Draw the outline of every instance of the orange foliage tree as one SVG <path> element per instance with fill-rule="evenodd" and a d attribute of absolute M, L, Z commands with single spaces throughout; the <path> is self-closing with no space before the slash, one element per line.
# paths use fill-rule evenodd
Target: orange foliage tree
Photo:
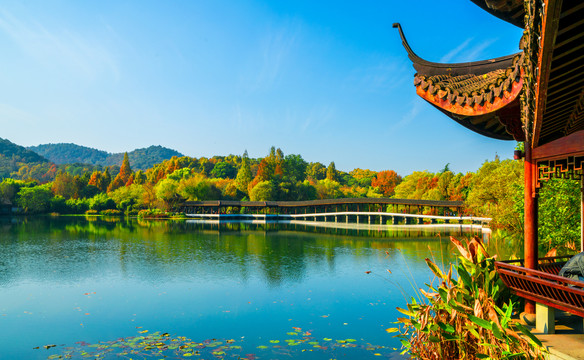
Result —
<path fill-rule="evenodd" d="M 371 181 L 371 186 L 379 189 L 379 190 L 384 196 L 389 197 L 393 195 L 396 186 L 401 182 L 402 178 L 395 171 L 391 170 L 386 170 L 378 173 Z"/>
<path fill-rule="evenodd" d="M 118 174 L 110 184 L 107 189 L 108 193 L 120 187 L 125 186 L 128 181 L 132 175 L 132 171 L 130 165 L 127 153 L 127 151 L 124 155 L 123 161 Z"/>

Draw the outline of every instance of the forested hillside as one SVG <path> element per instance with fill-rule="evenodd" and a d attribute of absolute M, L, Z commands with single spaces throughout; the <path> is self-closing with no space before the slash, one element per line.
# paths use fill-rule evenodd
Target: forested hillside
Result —
<path fill-rule="evenodd" d="M 60 143 L 56 144 L 44 144 L 27 148 L 57 164 L 72 164 L 77 163 L 106 166 L 121 166 L 124 153 L 109 153 L 105 151 L 78 145 L 71 143 Z M 179 157 L 184 156 L 177 151 L 160 146 L 151 146 L 147 148 L 137 149 L 128 153 L 129 159 L 131 161 L 133 168 L 144 170 L 175 156 Z"/>
<path fill-rule="evenodd" d="M 23 165 L 27 165 L 29 167 L 49 163 L 47 159 L 40 155 L 23 147 L 13 143 L 6 139 L 0 138 L 0 179 L 8 177 L 14 172 L 18 172 Z"/>
<path fill-rule="evenodd" d="M 60 143 L 56 144 L 40 144 L 42 145 L 28 147 L 28 149 L 40 155 L 45 157 L 56 164 L 67 164 L 80 163 L 96 165 L 99 164 L 103 165 L 110 154 L 104 151 L 71 143 Z"/>
<path fill-rule="evenodd" d="M 184 155 L 175 150 L 159 146 L 151 146 L 147 148 L 136 149 L 127 153 L 132 167 L 137 170 L 145 170 L 157 164 L 170 159 L 173 157 L 182 157 Z M 109 155 L 105 162 L 100 165 L 109 166 L 116 165 L 121 166 L 124 155 L 122 152 Z"/>

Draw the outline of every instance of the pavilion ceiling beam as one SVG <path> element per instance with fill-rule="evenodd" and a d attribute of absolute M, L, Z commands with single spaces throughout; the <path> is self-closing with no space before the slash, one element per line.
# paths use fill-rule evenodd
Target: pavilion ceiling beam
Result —
<path fill-rule="evenodd" d="M 568 98 L 572 96 L 574 92 L 575 93 L 579 92 L 581 88 L 579 87 L 573 87 L 572 85 L 571 89 L 565 89 L 567 88 L 557 90 L 553 92 L 548 94 L 548 96 L 550 95 L 554 95 L 553 101 L 556 101 L 560 99 Z M 560 96 L 555 96 L 557 94 L 563 94 Z"/>
<path fill-rule="evenodd" d="M 554 81 L 548 88 L 548 90 L 555 88 L 560 85 L 567 83 L 572 83 L 575 81 L 573 80 L 578 80 L 582 78 L 582 74 L 579 72 L 574 75 L 561 81 Z M 578 70 L 582 68 L 584 68 L 584 64 L 580 66 L 575 69 Z M 553 80 L 557 80 L 557 77 L 556 79 Z"/>
<path fill-rule="evenodd" d="M 558 36 L 559 36 L 582 25 L 584 24 L 584 19 L 582 19 L 558 31 Z M 563 15 L 563 13 L 561 16 L 562 19 Z"/>
<path fill-rule="evenodd" d="M 580 44 L 580 45 L 572 47 L 568 50 L 556 56 L 554 56 L 552 60 L 555 61 L 559 60 L 566 56 L 570 55 L 575 52 L 580 51 L 584 46 L 584 44 Z"/>
<path fill-rule="evenodd" d="M 539 75 L 536 80 L 535 107 L 532 141 L 531 146 L 535 148 L 538 146 L 539 138 L 539 134 L 541 129 L 547 97 L 547 90 L 555 42 L 559 24 L 562 0 L 549 0 L 545 2 L 545 12 L 543 17 L 541 33 L 540 49 L 538 57 Z"/>
<path fill-rule="evenodd" d="M 576 6 L 574 6 L 568 10 L 564 12 L 561 13 L 560 18 L 560 19 L 572 14 L 580 10 L 584 9 L 584 2 L 582 2 L 582 3 Z"/>
<path fill-rule="evenodd" d="M 554 49 L 557 49 L 569 44 L 580 38 L 584 36 L 584 34 L 582 33 L 580 33 L 567 39 L 561 42 L 554 45 Z"/>
<path fill-rule="evenodd" d="M 573 156 L 574 155 L 584 154 L 584 131 L 579 131 L 570 135 L 548 143 L 539 147 L 533 148 L 532 153 L 532 160 L 540 160 L 549 159 L 557 157 Z"/>
<path fill-rule="evenodd" d="M 552 104 L 551 102 L 547 108 L 546 106 L 546 112 L 547 112 L 551 113 L 555 111 L 559 108 L 563 108 L 566 103 L 574 103 L 576 100 L 572 97 L 568 97 L 560 101 L 554 101 Z M 567 106 L 572 106 L 571 104 Z"/>
<path fill-rule="evenodd" d="M 581 60 L 582 62 L 584 59 L 584 55 L 582 56 L 576 57 L 569 61 L 553 68 L 552 73 L 557 72 L 565 67 L 572 65 L 574 63 L 581 64 Z"/>

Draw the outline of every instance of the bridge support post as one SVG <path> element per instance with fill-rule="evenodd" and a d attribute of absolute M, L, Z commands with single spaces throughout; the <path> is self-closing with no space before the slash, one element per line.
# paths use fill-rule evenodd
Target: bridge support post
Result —
<path fill-rule="evenodd" d="M 345 218 L 347 225 L 349 222 L 349 216 L 347 213 L 346 218 L 346 220 Z"/>
<path fill-rule="evenodd" d="M 334 218 L 334 222 L 337 223 L 338 221 L 338 215 L 335 215 Z"/>
<path fill-rule="evenodd" d="M 384 223 L 383 219 L 383 215 L 380 215 L 379 217 L 380 225 L 383 225 Z"/>
<path fill-rule="evenodd" d="M 356 223 L 359 224 L 360 222 L 360 216 L 358 215 L 356 215 Z"/>
<path fill-rule="evenodd" d="M 369 215 L 368 218 L 368 224 L 371 224 L 371 215 Z"/>

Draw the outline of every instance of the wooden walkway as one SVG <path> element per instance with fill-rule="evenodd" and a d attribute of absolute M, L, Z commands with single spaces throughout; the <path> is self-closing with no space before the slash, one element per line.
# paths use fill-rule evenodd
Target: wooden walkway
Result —
<path fill-rule="evenodd" d="M 451 222 L 462 224 L 462 223 L 485 224 L 491 221 L 490 218 L 466 216 L 443 216 L 380 212 L 345 212 L 332 212 L 297 214 L 229 214 L 187 213 L 186 215 L 193 218 L 226 221 L 236 221 L 241 220 L 262 221 L 266 222 L 271 221 L 275 222 L 280 221 L 312 221 L 316 222 L 349 223 L 384 224 L 390 223 L 394 225 L 401 224 L 421 224 L 428 222 L 435 224 L 440 220 L 446 223 Z"/>

